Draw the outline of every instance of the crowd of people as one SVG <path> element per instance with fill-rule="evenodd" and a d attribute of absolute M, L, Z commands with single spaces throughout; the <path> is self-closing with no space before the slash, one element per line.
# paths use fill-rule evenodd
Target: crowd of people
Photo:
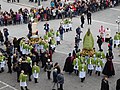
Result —
<path fill-rule="evenodd" d="M 109 7 L 113 7 L 118 5 L 119 4 L 119 0 L 114 0 L 116 1 L 112 0 L 111 1 L 105 0 L 101 0 L 95 1 L 97 0 L 83 1 L 75 1 L 74 3 L 69 1 L 66 1 L 64 4 L 62 1 L 58 0 L 59 1 L 53 0 L 50 3 L 50 7 L 46 7 L 46 8 L 43 6 L 39 8 L 31 8 L 31 9 L 29 12 L 27 9 L 21 10 L 23 9 L 19 9 L 18 12 L 14 12 L 11 8 L 9 12 L 5 11 L 6 12 L 2 11 L 1 10 L 0 17 L 0 24 L 1 26 L 5 25 L 5 26 L 9 24 L 19 24 L 25 22 L 23 23 L 28 23 L 29 20 L 33 20 L 32 21 L 35 19 L 42 21 L 57 19 L 62 19 L 67 17 L 72 18 L 72 17 L 82 15 L 83 13 L 87 14 L 89 12 L 87 11 L 94 12 L 105 9 Z M 13 2 L 16 0 L 12 0 Z M 29 1 L 32 2 L 34 1 Z"/>
<path fill-rule="evenodd" d="M 59 88 L 61 89 L 59 90 L 63 90 L 64 78 L 59 65 L 57 61 L 53 66 L 53 63 L 52 56 L 55 50 L 56 46 L 60 44 L 60 40 L 63 40 L 63 33 L 61 34 L 60 32 L 65 32 L 59 30 L 65 30 L 63 29 L 59 29 L 58 31 L 54 32 L 54 30 L 50 28 L 49 24 L 47 23 L 44 24 L 45 35 L 42 36 L 44 37 L 36 37 L 35 39 L 31 37 L 34 36 L 32 32 L 32 24 L 30 21 L 28 25 L 29 33 L 30 35 L 30 33 L 33 35 L 27 38 L 22 37 L 17 39 L 18 38 L 14 37 L 13 42 L 10 42 L 8 36 L 9 38 L 9 32 L 7 28 L 5 28 L 3 29 L 4 33 L 1 32 L 1 43 L 2 45 L 5 44 L 6 50 L 1 50 L 0 59 L 0 70 L 1 74 L 3 71 L 4 73 L 5 63 L 7 63 L 8 69 L 8 73 L 17 72 L 17 82 L 20 82 L 21 90 L 24 90 L 24 86 L 26 90 L 28 90 L 27 83 L 26 84 L 27 80 L 28 77 L 30 82 L 31 80 L 31 76 L 33 75 L 35 83 L 39 83 L 38 82 L 37 78 L 38 80 L 40 69 L 40 65 L 46 73 L 47 71 L 47 76 L 50 81 L 51 77 L 51 73 L 53 70 L 53 83 L 54 81 L 53 89 L 54 89 L 56 85 L 58 89 Z M 38 35 L 38 33 L 34 35 Z M 5 41 L 4 39 L 5 37 Z"/>
<path fill-rule="evenodd" d="M 5 44 L 6 49 L 5 51 L 1 49 L 0 58 L 0 73 L 4 72 L 5 68 L 5 63 L 7 63 L 8 69 L 8 73 L 12 73 L 13 71 L 17 73 L 17 82 L 21 82 L 20 83 L 21 90 L 25 90 L 23 89 L 29 90 L 28 88 L 27 81 L 28 83 L 27 78 L 31 81 L 31 76 L 33 76 L 34 82 L 38 83 L 39 74 L 42 67 L 47 74 L 47 77 L 49 81 L 51 78 L 51 73 L 52 71 L 53 79 L 53 84 L 54 82 L 52 89 L 55 90 L 55 86 L 57 86 L 58 90 L 63 90 L 64 78 L 61 68 L 58 62 L 53 63 L 53 58 L 52 56 L 54 53 L 57 45 L 61 44 L 61 40 L 64 40 L 64 33 L 72 30 L 71 28 L 69 29 L 65 29 L 62 24 L 61 24 L 59 28 L 56 32 L 52 29 L 51 29 L 49 24 L 46 22 L 44 25 L 45 35 L 44 33 L 43 37 L 38 37 L 38 31 L 33 34 L 32 25 L 35 21 L 47 21 L 52 19 L 56 19 L 71 18 L 77 15 L 81 15 L 81 27 L 79 25 L 76 30 L 75 45 L 75 49 L 72 54 L 70 52 L 69 55 L 66 59 L 63 71 L 68 72 L 69 72 L 70 75 L 73 71 L 81 80 L 83 83 L 88 73 L 91 77 L 94 71 L 96 75 L 100 76 L 101 73 L 105 75 L 105 77 L 102 81 L 101 86 L 101 90 L 109 90 L 109 84 L 107 80 L 107 78 L 108 78 L 115 75 L 114 65 L 113 64 L 112 60 L 114 57 L 112 49 L 113 44 L 113 40 L 112 37 L 109 37 L 105 38 L 104 32 L 110 29 L 108 28 L 105 30 L 102 25 L 100 29 L 99 28 L 100 35 L 96 36 L 98 37 L 97 43 L 100 51 L 96 51 L 94 47 L 95 54 L 91 57 L 90 55 L 82 56 L 80 52 L 82 51 L 79 48 L 79 44 L 82 39 L 80 37 L 82 32 L 81 28 L 83 28 L 84 26 L 84 14 L 86 14 L 87 15 L 88 25 L 90 24 L 91 26 L 91 12 L 95 12 L 104 9 L 108 7 L 112 7 L 118 5 L 119 0 L 118 2 L 117 0 L 115 4 L 113 1 L 102 1 L 104 0 L 98 1 L 93 1 L 95 0 L 91 1 L 76 1 L 72 4 L 68 4 L 68 3 L 63 5 L 61 1 L 51 1 L 51 7 L 45 9 L 44 7 L 40 8 L 33 8 L 29 11 L 26 9 L 22 10 L 22 8 L 17 11 L 19 12 L 15 12 L 11 9 L 10 8 L 10 12 L 1 12 L 0 17 L 0 25 L 5 26 L 9 24 L 13 24 L 14 25 L 24 23 L 28 23 L 28 28 L 29 32 L 27 36 L 28 37 L 25 37 L 18 38 L 18 40 L 15 36 L 12 42 L 9 41 L 9 32 L 7 28 L 3 28 L 3 34 L 0 30 L 0 37 L 1 45 Z M 105 56 L 104 50 L 101 47 L 103 42 L 108 42 L 108 51 Z M 120 80 L 117 80 L 116 90 L 120 90 L 119 82 L 120 84 Z M 30 0 L 30 3 L 34 1 Z M 32 36 L 36 36 L 34 37 L 32 39 Z"/>

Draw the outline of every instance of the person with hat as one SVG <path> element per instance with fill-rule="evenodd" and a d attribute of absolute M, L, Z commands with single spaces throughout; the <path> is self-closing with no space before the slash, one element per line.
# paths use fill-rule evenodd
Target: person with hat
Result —
<path fill-rule="evenodd" d="M 24 90 L 24 86 L 26 90 L 30 90 L 27 88 L 27 81 L 26 83 L 27 79 L 27 75 L 25 75 L 23 70 L 22 69 L 20 76 L 19 77 L 21 90 Z"/>
<path fill-rule="evenodd" d="M 35 82 L 36 83 L 38 83 L 37 80 L 39 76 L 40 71 L 40 67 L 36 65 L 36 63 L 35 61 L 33 68 L 32 66 L 32 71 Z"/>
<path fill-rule="evenodd" d="M 47 76 L 50 81 L 51 78 L 51 73 L 53 65 L 53 63 L 49 61 L 51 60 L 49 59 L 48 58 L 48 62 L 47 62 L 45 67 L 45 71 L 47 71 Z"/>

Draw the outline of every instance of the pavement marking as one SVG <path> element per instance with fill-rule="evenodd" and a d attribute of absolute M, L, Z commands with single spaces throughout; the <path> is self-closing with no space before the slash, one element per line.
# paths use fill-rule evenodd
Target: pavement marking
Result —
<path fill-rule="evenodd" d="M 111 10 L 120 11 L 120 9 L 114 8 L 110 8 Z"/>
<path fill-rule="evenodd" d="M 7 86 L 8 87 L 9 87 L 14 90 L 19 90 L 10 85 L 2 81 L 0 81 L 0 83 L 1 83 Z M 1 90 L 1 89 L 0 88 L 0 90 Z"/>
<path fill-rule="evenodd" d="M 117 24 L 115 24 L 107 22 L 96 20 L 91 20 L 94 22 L 101 23 L 114 26 L 115 26 L 116 28 Z"/>
<path fill-rule="evenodd" d="M 0 88 L 0 90 L 4 89 L 5 88 L 9 86 L 7 85 L 8 86 L 4 86 Z"/>
<path fill-rule="evenodd" d="M 113 61 L 113 63 L 118 64 L 120 64 L 120 61 Z"/>
<path fill-rule="evenodd" d="M 67 56 L 68 53 L 60 51 L 55 50 L 55 52 L 63 54 L 66 54 Z"/>

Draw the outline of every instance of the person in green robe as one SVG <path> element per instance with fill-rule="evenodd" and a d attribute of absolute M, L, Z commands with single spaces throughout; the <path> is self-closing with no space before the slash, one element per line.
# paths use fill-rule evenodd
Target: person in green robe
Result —
<path fill-rule="evenodd" d="M 79 58 L 75 58 L 73 61 L 74 69 L 76 75 L 78 76 L 79 74 L 78 68 L 80 63 L 81 63 Z"/>
<path fill-rule="evenodd" d="M 87 66 L 85 63 L 86 62 L 81 62 L 79 65 L 78 72 L 79 70 L 79 78 L 81 78 L 81 82 L 83 82 L 84 81 L 86 76 Z"/>
<path fill-rule="evenodd" d="M 97 58 L 95 62 L 96 67 L 96 71 L 95 74 L 98 74 L 99 77 L 101 72 L 102 72 L 102 68 L 104 64 L 103 63 L 101 59 L 99 58 Z"/>
<path fill-rule="evenodd" d="M 6 56 L 2 55 L 2 53 L 0 53 L 0 69 L 1 67 L 0 73 L 3 72 L 4 72 L 5 62 L 5 57 Z"/>
<path fill-rule="evenodd" d="M 93 57 L 89 57 L 91 58 L 88 58 L 87 62 L 88 66 L 88 74 L 91 76 L 94 69 L 94 64 L 95 62 Z"/>
<path fill-rule="evenodd" d="M 25 75 L 23 70 L 22 69 L 20 76 L 19 77 L 21 90 L 24 90 L 24 86 L 26 90 L 29 90 L 27 86 L 27 75 Z"/>
<path fill-rule="evenodd" d="M 114 37 L 114 47 L 115 49 L 117 45 L 118 46 L 120 43 L 120 36 L 118 32 L 116 32 L 116 35 Z"/>
<path fill-rule="evenodd" d="M 32 72 L 34 79 L 35 83 L 38 83 L 38 80 L 37 82 L 39 75 L 40 71 L 40 67 L 36 65 L 36 62 L 35 62 L 33 67 L 32 68 Z"/>

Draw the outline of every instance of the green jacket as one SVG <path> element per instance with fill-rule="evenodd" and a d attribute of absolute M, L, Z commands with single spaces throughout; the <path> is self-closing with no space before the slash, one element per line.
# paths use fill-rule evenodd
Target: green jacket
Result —
<path fill-rule="evenodd" d="M 79 56 L 80 62 L 85 62 L 85 58 L 81 56 L 80 58 Z"/>
<path fill-rule="evenodd" d="M 44 35 L 43 39 L 44 37 L 44 40 L 48 40 L 48 35 Z"/>
<path fill-rule="evenodd" d="M 39 66 L 35 66 L 35 64 L 32 68 L 32 73 L 35 73 L 35 70 L 37 74 L 38 72 L 39 74 L 40 70 Z"/>
<path fill-rule="evenodd" d="M 56 44 L 56 43 L 55 39 L 51 39 L 51 43 L 52 45 Z"/>
<path fill-rule="evenodd" d="M 117 34 L 114 36 L 114 40 L 120 40 L 119 34 Z"/>
<path fill-rule="evenodd" d="M 57 30 L 56 35 L 56 36 L 60 36 L 60 34 Z"/>
<path fill-rule="evenodd" d="M 45 50 L 49 48 L 49 44 L 47 42 L 46 44 L 45 42 L 44 47 Z"/>
<path fill-rule="evenodd" d="M 5 56 L 1 55 L 0 58 L 0 62 L 2 62 L 5 58 Z"/>
<path fill-rule="evenodd" d="M 78 60 L 78 65 L 80 65 L 80 61 L 77 57 L 75 60 L 74 58 L 73 65 L 75 66 L 77 62 L 76 60 Z"/>
<path fill-rule="evenodd" d="M 29 57 L 27 57 L 27 62 L 31 64 L 32 62 L 31 58 Z"/>
<path fill-rule="evenodd" d="M 52 32 L 48 32 L 48 37 L 53 37 L 53 36 Z"/>
<path fill-rule="evenodd" d="M 27 78 L 27 75 L 26 75 L 22 73 L 21 73 L 19 77 L 19 80 L 22 82 L 26 82 Z"/>
<path fill-rule="evenodd" d="M 101 51 L 103 52 L 99 51 L 97 52 L 96 53 L 96 57 L 99 58 L 105 58 L 105 55 L 103 51 Z"/>
<path fill-rule="evenodd" d="M 87 72 L 87 66 L 84 64 L 80 64 L 78 68 L 79 71 L 82 71 L 83 68 L 85 72 L 86 70 Z"/>
<path fill-rule="evenodd" d="M 90 64 L 90 60 L 91 60 L 91 64 L 95 64 L 94 58 L 92 57 L 91 57 L 87 60 L 87 64 Z"/>
<path fill-rule="evenodd" d="M 95 62 L 95 66 L 96 64 L 98 66 L 100 62 L 100 66 L 103 67 L 103 63 L 101 59 L 99 58 L 97 58 Z"/>

